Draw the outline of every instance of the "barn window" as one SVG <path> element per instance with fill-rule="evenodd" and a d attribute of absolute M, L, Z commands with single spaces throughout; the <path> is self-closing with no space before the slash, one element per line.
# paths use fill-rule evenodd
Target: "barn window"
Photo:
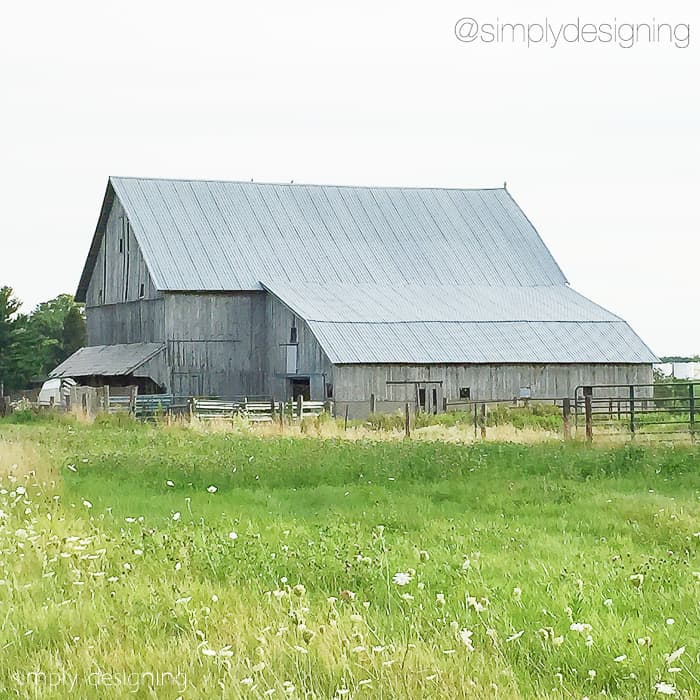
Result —
<path fill-rule="evenodd" d="M 124 244 L 123 238 L 120 237 L 119 240 L 119 252 L 120 254 L 123 253 L 123 247 L 124 249 L 123 242 Z"/>
<path fill-rule="evenodd" d="M 139 287 L 139 298 L 144 298 L 145 294 L 145 287 L 144 283 L 141 283 Z"/>
<path fill-rule="evenodd" d="M 470 387 L 460 387 L 459 392 L 459 398 L 462 399 L 469 399 L 471 398 Z"/>
<path fill-rule="evenodd" d="M 290 330 L 290 343 L 296 343 L 298 342 L 298 338 L 297 327 L 293 325 Z"/>
<path fill-rule="evenodd" d="M 524 399 L 530 399 L 532 395 L 531 386 L 526 386 L 528 387 L 520 387 L 519 392 L 519 398 Z"/>
<path fill-rule="evenodd" d="M 333 398 L 333 388 L 334 388 L 332 383 L 327 383 L 326 386 L 326 398 L 331 399 Z"/>

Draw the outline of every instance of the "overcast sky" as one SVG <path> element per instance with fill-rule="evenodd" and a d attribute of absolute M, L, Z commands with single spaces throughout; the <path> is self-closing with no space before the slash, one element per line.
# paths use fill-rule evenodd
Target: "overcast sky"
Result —
<path fill-rule="evenodd" d="M 88 1 L 4 3 L 0 15 L 0 285 L 9 284 L 26 303 L 26 309 L 63 291 L 74 293 L 96 222 L 108 175 L 124 175 L 377 185 L 475 187 L 507 184 L 576 289 L 628 320 L 657 354 L 700 353 L 700 220 L 698 202 L 700 134 L 700 21 L 697 0 L 662 2 L 517 2 L 210 2 Z M 643 29 L 631 40 L 626 23 L 671 24 L 674 34 Z M 530 47 L 519 34 L 498 24 L 529 23 Z M 558 34 L 559 24 L 596 25 L 577 34 L 576 26 Z"/>

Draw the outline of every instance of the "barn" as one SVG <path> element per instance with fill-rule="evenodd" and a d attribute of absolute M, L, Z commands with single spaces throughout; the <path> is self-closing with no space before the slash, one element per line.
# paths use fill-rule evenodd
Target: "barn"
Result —
<path fill-rule="evenodd" d="M 467 189 L 335 186 L 111 177 L 75 298 L 86 305 L 88 344 L 52 372 L 52 376 L 71 376 L 87 384 L 137 384 L 144 390 L 188 396 L 258 396 L 327 399 L 356 417 L 367 413 L 371 397 L 378 410 L 394 410 L 408 401 L 424 410 L 441 410 L 444 399 L 508 399 L 519 396 L 566 397 L 579 385 L 648 383 L 656 357 L 625 321 L 574 291 L 530 221 L 505 188 Z"/>

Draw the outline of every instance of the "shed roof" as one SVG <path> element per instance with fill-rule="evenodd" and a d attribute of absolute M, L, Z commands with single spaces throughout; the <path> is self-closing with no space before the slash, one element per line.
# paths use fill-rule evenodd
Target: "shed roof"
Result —
<path fill-rule="evenodd" d="M 263 282 L 266 288 L 307 323 L 332 363 L 356 363 L 651 363 L 657 361 L 653 353 L 624 321 L 564 285 L 525 288 L 424 285 L 395 289 L 382 285 L 285 285 L 278 282 Z"/>
<path fill-rule="evenodd" d="M 49 376 L 54 377 L 116 376 L 129 375 L 164 349 L 164 345 L 155 343 L 136 343 L 130 344 L 105 345 L 84 347 L 78 350 L 52 371 Z"/>
<path fill-rule="evenodd" d="M 304 282 L 402 284 L 440 281 L 447 284 L 494 285 L 545 285 L 566 283 L 565 277 L 532 224 L 505 189 L 468 189 L 335 186 L 111 177 L 103 209 L 76 297 L 84 299 L 109 209 L 115 194 L 123 205 L 156 287 L 165 291 L 259 290 L 261 279 Z"/>

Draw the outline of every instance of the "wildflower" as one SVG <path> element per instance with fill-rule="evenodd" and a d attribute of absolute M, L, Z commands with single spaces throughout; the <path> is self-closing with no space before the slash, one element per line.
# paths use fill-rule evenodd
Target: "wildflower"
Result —
<path fill-rule="evenodd" d="M 396 585 L 403 586 L 408 584 L 411 580 L 411 576 L 409 573 L 399 572 L 394 575 L 392 580 Z"/>
<path fill-rule="evenodd" d="M 513 596 L 514 600 L 519 602 L 521 600 L 522 592 L 521 588 L 517 587 L 516 586 L 513 590 Z"/>
<path fill-rule="evenodd" d="M 512 635 L 506 639 L 506 642 L 510 642 L 514 641 L 518 639 L 524 634 L 524 630 L 520 630 L 522 631 L 516 633 Z"/>
<path fill-rule="evenodd" d="M 673 618 L 667 618 L 666 620 L 666 624 L 670 626 L 671 625 L 675 624 L 675 619 Z"/>
<path fill-rule="evenodd" d="M 344 590 L 340 592 L 340 597 L 345 600 L 349 601 L 353 601 L 355 599 L 356 595 L 353 591 L 348 590 Z"/>
<path fill-rule="evenodd" d="M 586 636 L 585 645 L 589 648 L 591 648 L 593 646 L 594 642 L 592 637 L 590 634 Z"/>
<path fill-rule="evenodd" d="M 134 555 L 139 556 L 140 556 L 143 554 L 143 550 L 138 548 L 133 550 Z"/>
<path fill-rule="evenodd" d="M 207 489 L 208 492 L 213 494 L 213 493 L 217 492 L 218 488 L 216 486 L 212 485 L 210 485 Z"/>
<path fill-rule="evenodd" d="M 189 596 L 187 597 L 183 597 L 176 600 L 175 603 L 179 605 L 180 604 L 186 604 L 190 602 L 192 598 L 193 597 Z"/>
<path fill-rule="evenodd" d="M 253 685 L 254 682 L 253 678 L 249 677 L 244 677 L 246 678 L 241 679 L 240 683 L 245 686 L 249 686 Z"/>
<path fill-rule="evenodd" d="M 620 663 L 626 660 L 628 656 L 623 654 L 614 658 L 614 660 L 616 663 Z"/>
<path fill-rule="evenodd" d="M 682 669 L 678 667 L 671 667 L 666 670 L 670 673 L 677 673 L 681 671 Z"/>
<path fill-rule="evenodd" d="M 677 693 L 676 689 L 674 685 L 666 682 L 661 681 L 657 683 L 654 686 L 658 694 L 669 695 L 674 695 Z"/>
<path fill-rule="evenodd" d="M 17 495 L 25 495 L 26 493 L 26 488 L 22 486 L 18 486 L 15 490 Z"/>
<path fill-rule="evenodd" d="M 471 562 L 469 558 L 465 557 L 461 567 L 463 570 L 467 570 L 471 567 Z"/>
<path fill-rule="evenodd" d="M 261 661 L 253 666 L 252 666 L 251 670 L 255 673 L 257 673 L 262 672 L 265 668 L 265 663 Z"/>
<path fill-rule="evenodd" d="M 235 531 L 231 531 L 228 535 L 229 539 L 234 540 L 238 539 L 238 535 Z"/>
<path fill-rule="evenodd" d="M 640 646 L 651 646 L 651 641 L 650 637 L 646 636 L 648 637 L 638 638 L 636 643 Z"/>
<path fill-rule="evenodd" d="M 473 636 L 473 632 L 465 628 L 460 630 L 458 634 L 458 638 L 465 646 L 469 652 L 473 652 L 474 650 L 473 644 L 470 638 Z"/>
<path fill-rule="evenodd" d="M 671 653 L 666 655 L 666 663 L 669 665 L 675 661 L 680 658 L 680 656 L 684 653 L 686 648 L 684 645 L 679 648 Z"/>
<path fill-rule="evenodd" d="M 640 573 L 635 573 L 637 574 L 633 574 L 628 578 L 635 587 L 640 588 L 644 581 L 644 575 Z"/>
<path fill-rule="evenodd" d="M 126 517 L 125 520 L 127 523 L 132 524 L 136 522 L 136 518 L 132 517 Z"/>
<path fill-rule="evenodd" d="M 178 511 L 173 514 L 172 519 L 174 521 L 179 521 L 181 518 L 181 513 Z"/>
<path fill-rule="evenodd" d="M 363 622 L 363 616 L 358 613 L 354 613 L 350 615 L 350 620 L 355 623 L 359 623 Z"/>
<path fill-rule="evenodd" d="M 170 480 L 166 480 L 166 485 L 169 487 L 174 487 L 174 482 Z"/>
<path fill-rule="evenodd" d="M 201 648 L 201 653 L 206 656 L 213 657 L 217 655 L 216 651 L 206 647 Z"/>
<path fill-rule="evenodd" d="M 467 606 L 472 608 L 478 613 L 483 612 L 486 607 L 473 596 L 467 596 Z"/>
<path fill-rule="evenodd" d="M 306 592 L 305 586 L 302 584 L 298 584 L 294 586 L 292 590 L 297 597 L 302 597 Z"/>
<path fill-rule="evenodd" d="M 87 508 L 89 509 L 92 508 L 92 504 L 91 502 L 87 500 L 83 500 L 83 505 Z"/>
<path fill-rule="evenodd" d="M 428 562 L 430 557 L 428 551 L 424 550 L 420 550 L 419 553 L 419 558 L 421 562 Z"/>
<path fill-rule="evenodd" d="M 589 633 L 592 629 L 591 625 L 586 623 L 579 623 L 578 622 L 570 624 L 570 630 L 581 633 Z"/>
<path fill-rule="evenodd" d="M 553 646 L 558 647 L 562 645 L 564 641 L 564 637 L 562 636 L 557 636 L 552 638 L 552 642 Z"/>
<path fill-rule="evenodd" d="M 410 602 L 414 600 L 414 596 L 409 593 L 403 593 L 401 596 L 402 599 Z"/>
<path fill-rule="evenodd" d="M 592 679 L 594 679 L 596 676 L 597 675 L 595 670 L 592 669 L 588 671 L 588 676 Z"/>
<path fill-rule="evenodd" d="M 603 603 L 606 607 L 610 608 L 613 606 L 613 602 L 612 599 L 608 598 L 604 600 Z"/>
<path fill-rule="evenodd" d="M 445 595 L 443 593 L 439 593 L 437 594 L 436 595 L 436 604 L 440 607 L 444 607 L 446 603 L 445 599 Z"/>

